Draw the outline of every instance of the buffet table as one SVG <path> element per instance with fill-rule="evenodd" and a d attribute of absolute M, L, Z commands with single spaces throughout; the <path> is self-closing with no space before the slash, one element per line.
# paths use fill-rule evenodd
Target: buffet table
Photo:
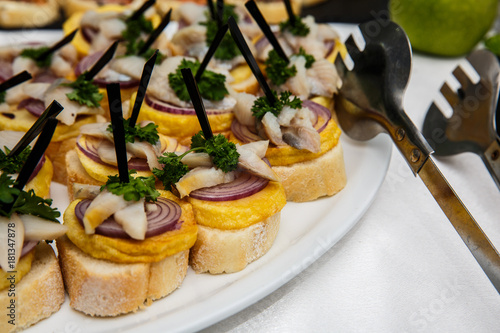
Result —
<path fill-rule="evenodd" d="M 494 332 L 500 329 L 500 297 L 420 179 L 414 176 L 397 149 L 393 148 L 387 175 L 370 208 L 346 236 L 297 276 L 270 295 L 244 310 L 208 328 L 203 332 L 444 332 Z M 469 153 L 436 159 L 438 166 L 498 250 L 500 247 L 500 193 L 479 157 Z M 433 99 L 442 99 L 439 90 L 445 80 L 458 86 L 451 74 L 456 65 L 464 62 L 463 58 L 444 59 L 414 53 L 412 73 L 404 101 L 405 110 L 420 130 L 426 113 Z M 336 25 L 344 40 L 354 28 L 354 25 Z"/>
<path fill-rule="evenodd" d="M 500 326 L 500 297 L 421 181 L 413 175 L 406 163 L 394 147 L 391 154 L 384 155 L 389 166 L 386 175 L 370 205 L 357 209 L 354 202 L 352 214 L 362 216 L 349 226 L 349 231 L 339 240 L 324 242 L 330 236 L 326 234 L 314 241 L 319 253 L 326 252 L 318 257 L 305 255 L 309 259 L 290 267 L 290 273 L 282 285 L 274 285 L 254 298 L 254 304 L 242 303 L 232 311 L 219 312 L 216 306 L 210 310 L 217 314 L 199 322 L 181 327 L 165 326 L 160 316 L 152 315 L 147 321 L 141 313 L 124 316 L 131 324 L 119 329 L 134 331 L 143 326 L 158 332 L 172 331 L 239 332 L 414 332 L 422 331 L 485 332 L 498 331 Z M 436 159 L 438 166 L 496 247 L 500 249 L 500 193 L 479 157 L 472 154 L 464 154 L 452 157 Z M 421 128 L 427 110 L 433 100 L 439 98 L 439 88 L 446 79 L 451 80 L 451 72 L 463 59 L 447 59 L 415 54 L 413 60 L 413 70 L 404 101 L 406 111 L 417 127 Z M 69 308 L 67 299 L 64 311 L 30 328 L 28 332 L 87 332 L 87 323 L 101 327 L 96 331 L 113 331 L 114 319 L 96 319 L 77 314 Z M 47 37 L 47 33 L 30 32 L 12 33 L 0 31 L 0 45 Z M 335 24 L 343 40 L 355 29 L 354 25 Z M 342 141 L 362 149 L 365 144 L 352 141 L 343 134 Z M 60 37 L 60 32 L 48 33 L 51 41 Z M 391 145 L 388 137 L 375 139 L 384 141 L 383 146 Z M 197 285 L 193 288 L 203 294 L 203 285 Z M 181 291 L 192 286 L 187 280 Z M 336 217 L 328 216 L 334 223 Z"/>

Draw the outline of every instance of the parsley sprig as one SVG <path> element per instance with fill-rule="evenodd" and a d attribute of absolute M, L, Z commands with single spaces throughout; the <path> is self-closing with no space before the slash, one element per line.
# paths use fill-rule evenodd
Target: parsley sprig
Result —
<path fill-rule="evenodd" d="M 34 215 L 52 221 L 58 222 L 57 218 L 61 215 L 57 209 L 51 207 L 52 201 L 51 199 L 44 199 L 36 195 L 32 189 L 28 191 L 22 191 L 12 186 L 16 182 L 6 173 L 0 174 L 0 215 L 9 217 L 14 213 Z"/>
<path fill-rule="evenodd" d="M 297 55 L 298 56 L 302 56 L 304 57 L 306 61 L 305 66 L 307 68 L 312 68 L 310 67 L 314 64 L 315 60 L 314 56 L 311 55 L 306 53 L 304 49 L 301 46 Z"/>
<path fill-rule="evenodd" d="M 269 52 L 268 57 L 265 62 L 265 66 L 267 76 L 271 81 L 275 85 L 281 85 L 285 83 L 289 78 L 295 76 L 297 71 L 295 65 L 289 66 L 289 63 L 278 55 L 278 53 L 274 49 Z"/>
<path fill-rule="evenodd" d="M 7 91 L 3 91 L 1 92 L 0 93 L 0 104 L 4 103 L 5 102 L 6 92 Z"/>
<path fill-rule="evenodd" d="M 279 26 L 281 32 L 289 31 L 289 32 L 295 36 L 297 36 L 304 37 L 308 35 L 310 31 L 310 29 L 302 20 L 299 16 L 295 16 L 295 23 L 296 24 L 292 25 L 289 19 L 280 23 Z"/>
<path fill-rule="evenodd" d="M 149 34 L 153 31 L 153 27 L 152 22 L 147 20 L 143 14 L 134 20 L 125 21 L 126 25 L 125 29 L 122 33 L 122 37 L 125 42 L 126 48 L 126 55 L 133 55 L 137 54 L 138 50 L 144 45 L 144 40 L 141 39 L 141 34 Z"/>
<path fill-rule="evenodd" d="M 47 68 L 50 66 L 52 59 L 52 54 L 49 54 L 41 59 L 37 60 L 38 57 L 49 49 L 49 47 L 43 46 L 44 47 L 34 48 L 28 48 L 23 50 L 20 55 L 22 57 L 29 58 L 33 59 L 38 67 L 43 68 Z"/>
<path fill-rule="evenodd" d="M 116 195 L 123 195 L 124 199 L 128 201 L 138 201 L 144 197 L 146 201 L 153 202 L 157 199 L 160 194 L 155 188 L 155 176 L 143 177 L 141 176 L 133 177 L 137 170 L 129 170 L 129 183 L 122 183 L 118 175 L 109 176 L 106 184 L 102 185 L 100 189 L 102 191 L 105 189 Z"/>
<path fill-rule="evenodd" d="M 262 119 L 267 112 L 270 112 L 276 116 L 278 116 L 283 108 L 283 107 L 288 106 L 294 109 L 300 109 L 302 106 L 302 101 L 296 96 L 292 99 L 290 98 L 292 95 L 290 91 L 282 91 L 278 99 L 277 93 L 273 91 L 276 98 L 276 102 L 274 106 L 272 106 L 266 96 L 264 96 L 257 98 L 253 105 L 251 110 L 254 116 L 260 120 Z"/>
<path fill-rule="evenodd" d="M 19 172 L 26 161 L 31 151 L 31 147 L 27 146 L 23 151 L 16 155 L 12 156 L 8 156 L 11 150 L 4 145 L 5 153 L 0 148 L 0 170 L 5 173 L 10 174 L 14 174 Z"/>
<path fill-rule="evenodd" d="M 158 126 L 153 123 L 149 123 L 145 126 L 141 127 L 138 123 L 133 128 L 129 124 L 130 119 L 124 120 L 125 142 L 134 143 L 136 138 L 140 141 L 145 141 L 153 145 L 155 145 L 159 139 L 158 131 L 157 130 Z M 107 131 L 112 132 L 114 131 L 111 123 L 107 128 Z"/>
<path fill-rule="evenodd" d="M 170 189 L 181 178 L 188 173 L 189 169 L 186 165 L 181 162 L 182 158 L 189 153 L 196 152 L 204 152 L 210 155 L 215 166 L 225 172 L 229 172 L 235 170 L 238 165 L 239 154 L 234 143 L 230 142 L 221 134 L 216 135 L 207 140 L 201 131 L 192 137 L 192 142 L 189 150 L 180 155 L 173 153 L 166 153 L 158 158 L 159 163 L 163 165 L 163 169 L 153 169 L 153 173 L 163 184 L 166 189 Z"/>
<path fill-rule="evenodd" d="M 230 60 L 234 58 L 240 54 L 239 49 L 231 36 L 229 32 L 226 33 L 217 49 L 214 54 L 214 58 L 221 60 Z M 217 20 L 213 20 L 208 10 L 205 14 L 207 21 L 199 23 L 206 26 L 206 41 L 207 47 L 211 45 L 214 39 L 219 28 Z M 227 22 L 229 17 L 233 17 L 238 24 L 239 18 L 235 12 L 235 6 L 225 4 L 223 10 L 223 15 L 222 22 Z"/>
<path fill-rule="evenodd" d="M 197 82 L 199 91 L 202 97 L 208 100 L 218 101 L 223 99 L 228 93 L 225 84 L 226 79 L 224 75 L 207 70 L 205 70 L 201 76 L 200 80 Z M 176 94 L 178 98 L 186 102 L 191 100 L 180 69 L 186 68 L 190 68 L 193 73 L 196 73 L 201 64 L 197 59 L 195 62 L 183 59 L 175 72 L 168 74 L 169 84 Z"/>
<path fill-rule="evenodd" d="M 63 83 L 62 86 L 73 88 L 73 91 L 65 95 L 71 100 L 77 102 L 81 105 L 86 105 L 89 107 L 100 107 L 100 102 L 103 98 L 103 94 L 99 93 L 98 87 L 93 83 L 93 79 L 89 81 L 85 79 L 85 73 L 79 75 L 76 80 L 70 83 Z"/>

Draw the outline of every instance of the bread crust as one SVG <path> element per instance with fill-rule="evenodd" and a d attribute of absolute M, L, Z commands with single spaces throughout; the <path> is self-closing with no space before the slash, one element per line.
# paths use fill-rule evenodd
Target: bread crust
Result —
<path fill-rule="evenodd" d="M 39 3 L 37 2 L 33 3 L 21 1 L 8 1 L 4 0 L 0 2 L 0 27 L 7 28 L 40 28 L 49 25 L 59 19 L 59 7 L 58 0 L 45 0 L 45 3 Z"/>
<path fill-rule="evenodd" d="M 0 332 L 12 332 L 24 329 L 48 317 L 53 313 L 59 310 L 65 298 L 63 281 L 58 261 L 51 246 L 42 241 L 37 246 L 34 260 L 30 272 L 15 286 L 15 292 L 17 296 L 16 303 L 16 325 L 14 326 L 7 322 L 10 318 L 3 314 L 0 321 Z M 9 290 L 7 289 L 0 292 L 0 305 L 2 309 L 6 309 L 12 298 L 8 295 Z"/>
<path fill-rule="evenodd" d="M 288 166 L 271 166 L 281 180 L 286 194 L 287 201 L 304 202 L 313 200 L 323 196 L 330 196 L 338 192 L 345 187 L 347 181 L 342 147 L 340 141 L 332 149 L 319 157 L 313 160 L 296 163 Z"/>
<path fill-rule="evenodd" d="M 243 269 L 250 263 L 258 259 L 268 252 L 274 242 L 279 229 L 280 219 L 280 212 L 279 212 L 262 221 L 242 229 L 223 230 L 200 225 L 198 227 L 198 236 L 195 245 L 191 248 L 190 257 L 190 264 L 196 273 L 201 273 L 208 272 L 212 274 L 227 273 L 231 273 L 239 271 Z"/>
<path fill-rule="evenodd" d="M 74 309 L 92 316 L 114 316 L 136 311 L 150 304 L 154 300 L 166 296 L 179 287 L 187 273 L 189 250 L 185 250 L 155 263 L 136 263 L 132 264 L 114 263 L 110 261 L 93 258 L 76 247 L 65 235 L 57 243 L 63 278 L 70 300 L 70 306 Z"/>

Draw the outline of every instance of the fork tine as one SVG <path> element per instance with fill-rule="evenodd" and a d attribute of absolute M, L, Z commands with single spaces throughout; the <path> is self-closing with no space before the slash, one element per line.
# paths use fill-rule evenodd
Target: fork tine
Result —
<path fill-rule="evenodd" d="M 345 42 L 345 45 L 348 52 L 351 58 L 355 63 L 356 61 L 356 60 L 360 58 L 361 52 L 358 47 L 354 40 L 353 35 L 350 35 Z"/>
<path fill-rule="evenodd" d="M 462 68 L 461 66 L 457 66 L 453 72 L 453 74 L 458 81 L 464 90 L 470 84 L 472 84 L 472 82 L 465 72 Z"/>
<path fill-rule="evenodd" d="M 344 62 L 340 53 L 338 53 L 336 58 L 334 64 L 339 75 L 341 79 L 343 79 L 348 69 Z"/>
<path fill-rule="evenodd" d="M 453 108 L 455 108 L 460 101 L 460 99 L 457 93 L 457 91 L 455 91 L 445 82 L 442 86 L 440 90 L 441 93 L 445 98 L 451 106 Z"/>
<path fill-rule="evenodd" d="M 446 135 L 446 130 L 448 119 L 444 115 L 437 105 L 433 102 L 428 111 L 425 118 L 422 130 L 422 133 L 428 142 L 435 151 L 435 155 L 448 155 L 447 151 L 450 149 Z"/>
<path fill-rule="evenodd" d="M 467 59 L 469 62 L 479 75 L 481 77 L 487 78 L 491 78 L 492 81 L 496 81 L 496 76 L 500 70 L 500 66 L 495 55 L 487 50 L 478 50 L 468 55 Z"/>

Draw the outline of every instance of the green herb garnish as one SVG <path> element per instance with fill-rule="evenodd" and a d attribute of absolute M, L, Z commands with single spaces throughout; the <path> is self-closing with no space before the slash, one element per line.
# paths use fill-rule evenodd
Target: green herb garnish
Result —
<path fill-rule="evenodd" d="M 200 93 L 202 97 L 208 100 L 218 101 L 223 99 L 228 93 L 225 84 L 226 79 L 224 75 L 207 70 L 205 70 L 201 76 L 200 80 L 197 82 Z M 183 59 L 175 72 L 168 75 L 169 83 L 170 87 L 174 90 L 179 99 L 187 102 L 191 100 L 180 69 L 186 68 L 190 68 L 193 73 L 196 73 L 200 65 L 200 61 L 191 61 Z"/>
<path fill-rule="evenodd" d="M 170 189 L 181 178 L 188 173 L 189 169 L 186 165 L 181 162 L 183 157 L 192 152 L 204 152 L 210 155 L 215 166 L 225 172 L 229 172 L 235 170 L 238 164 L 239 154 L 234 143 L 229 142 L 221 133 L 207 140 L 201 131 L 192 137 L 191 149 L 180 155 L 173 153 L 165 153 L 158 158 L 159 163 L 163 165 L 163 169 L 153 169 L 153 173 L 163 184 L 166 189 Z"/>
<path fill-rule="evenodd" d="M 0 104 L 4 103 L 5 101 L 6 95 L 6 91 L 2 91 L 1 93 L 0 91 Z"/>
<path fill-rule="evenodd" d="M 31 147 L 27 146 L 23 151 L 16 155 L 12 156 L 8 156 L 11 150 L 4 145 L 5 153 L 0 148 L 0 170 L 5 173 L 10 174 L 20 173 L 19 172 L 26 161 L 31 151 Z"/>
<path fill-rule="evenodd" d="M 298 56 L 302 56 L 306 59 L 305 68 L 311 68 L 312 64 L 316 61 L 315 60 L 314 56 L 311 55 L 306 53 L 304 49 L 301 46 L 297 55 Z"/>
<path fill-rule="evenodd" d="M 9 217 L 14 213 L 34 215 L 52 221 L 58 222 L 57 218 L 62 214 L 56 209 L 51 207 L 52 201 L 51 199 L 44 199 L 36 195 L 32 189 L 28 191 L 22 191 L 12 186 L 16 182 L 6 173 L 0 174 L 0 215 Z M 12 208 L 8 211 L 6 210 Z"/>
<path fill-rule="evenodd" d="M 299 16 L 295 16 L 295 24 L 293 25 L 291 24 L 289 19 L 280 23 L 279 26 L 282 33 L 286 31 L 288 31 L 295 36 L 297 36 L 304 37 L 308 35 L 310 31 L 310 29 L 302 20 Z"/>
<path fill-rule="evenodd" d="M 140 55 L 140 56 L 146 59 L 150 59 L 152 57 L 156 50 L 151 48 L 150 48 L 145 52 Z M 155 61 L 155 64 L 159 64 L 163 61 L 164 57 L 164 55 L 160 52 L 158 51 L 157 57 Z"/>
<path fill-rule="evenodd" d="M 302 106 L 302 101 L 298 97 L 294 96 L 293 100 L 289 99 L 292 95 L 290 91 L 286 91 L 282 92 L 278 99 L 277 93 L 272 91 L 276 98 L 276 102 L 274 106 L 270 104 L 266 96 L 264 96 L 257 98 L 253 105 L 251 110 L 254 116 L 260 120 L 264 117 L 265 113 L 270 112 L 277 117 L 279 115 L 284 106 L 288 106 L 294 109 L 300 109 Z"/>
<path fill-rule="evenodd" d="M 85 79 L 85 73 L 79 75 L 76 80 L 70 83 L 64 83 L 61 85 L 73 88 L 72 92 L 65 95 L 71 100 L 77 102 L 81 105 L 86 105 L 89 107 L 97 107 L 101 106 L 99 102 L 103 99 L 103 94 L 99 93 L 97 85 L 93 84 L 93 80 L 89 81 Z"/>
<path fill-rule="evenodd" d="M 159 139 L 158 131 L 157 130 L 158 126 L 153 123 L 149 123 L 145 126 L 141 127 L 138 123 L 133 128 L 129 124 L 129 119 L 125 120 L 124 118 L 125 142 L 135 143 L 135 139 L 147 142 L 153 145 L 155 145 Z M 112 124 L 109 124 L 106 131 L 113 132 Z"/>
<path fill-rule="evenodd" d="M 122 37 L 125 42 L 126 48 L 126 55 L 135 55 L 141 48 L 145 42 L 140 38 L 142 33 L 149 34 L 153 31 L 153 27 L 152 22 L 147 20 L 143 14 L 134 20 L 125 21 L 126 25 L 125 29 L 122 33 Z"/>
<path fill-rule="evenodd" d="M 240 55 L 239 49 L 228 31 L 223 38 L 219 46 L 215 52 L 214 55 L 215 58 L 221 60 L 230 60 L 239 55 Z M 206 26 L 206 41 L 207 47 L 211 45 L 216 35 L 219 28 L 217 20 L 213 20 L 208 10 L 205 14 L 207 21 L 199 23 Z M 224 23 L 232 16 L 238 24 L 239 18 L 235 12 L 235 6 L 225 4 L 223 10 L 223 17 L 221 21 Z"/>
<path fill-rule="evenodd" d="M 160 194 L 155 188 L 155 176 L 144 177 L 140 176 L 136 177 L 131 176 L 137 172 L 134 170 L 129 170 L 129 183 L 122 183 L 118 175 L 110 176 L 109 175 L 106 184 L 102 185 L 100 189 L 102 191 L 105 189 L 116 195 L 122 195 L 126 201 L 138 201 L 142 198 L 150 202 L 154 202 Z"/>
<path fill-rule="evenodd" d="M 50 66 L 52 59 L 52 53 L 46 56 L 41 59 L 37 59 L 40 55 L 49 50 L 49 47 L 43 46 L 45 47 L 35 48 L 28 48 L 23 50 L 20 54 L 21 57 L 29 58 L 33 59 L 38 67 L 42 68 L 46 68 Z"/>
<path fill-rule="evenodd" d="M 273 84 L 278 86 L 283 84 L 291 77 L 295 76 L 297 71 L 295 65 L 289 67 L 289 63 L 278 55 L 278 54 L 274 49 L 269 52 L 268 57 L 265 62 L 265 67 L 267 76 Z"/>

